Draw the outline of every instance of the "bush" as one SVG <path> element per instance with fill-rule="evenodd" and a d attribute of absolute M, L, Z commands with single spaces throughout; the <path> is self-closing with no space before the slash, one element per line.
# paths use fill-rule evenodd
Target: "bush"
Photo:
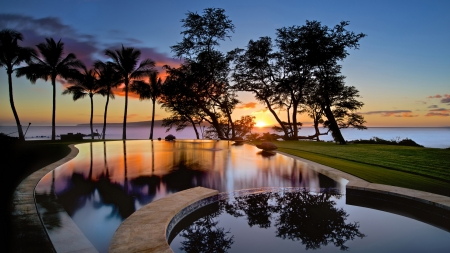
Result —
<path fill-rule="evenodd" d="M 376 144 L 393 145 L 408 146 L 423 147 L 423 146 L 418 144 L 414 141 L 408 138 L 401 140 L 399 138 L 395 139 L 387 140 L 377 137 L 374 137 L 369 140 L 361 140 L 363 139 L 353 141 L 353 143 L 358 144 Z"/>

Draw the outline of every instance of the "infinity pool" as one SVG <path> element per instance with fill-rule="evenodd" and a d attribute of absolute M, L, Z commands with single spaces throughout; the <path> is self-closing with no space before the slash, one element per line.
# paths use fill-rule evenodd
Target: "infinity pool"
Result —
<path fill-rule="evenodd" d="M 388 212 L 348 204 L 347 196 L 330 189 L 323 189 L 317 192 L 302 188 L 282 188 L 282 189 L 259 192 L 252 194 L 240 194 L 228 196 L 199 209 L 190 214 L 179 222 L 174 228 L 169 238 L 170 246 L 175 253 L 188 252 L 249 252 L 268 253 L 275 252 L 279 253 L 288 252 L 375 252 L 393 253 L 400 252 L 424 252 L 445 253 L 450 251 L 450 234 L 446 231 L 414 219 Z M 392 210 L 395 204 L 371 198 L 370 202 L 385 202 L 384 207 Z M 352 202 L 361 204 L 360 201 Z"/>
<path fill-rule="evenodd" d="M 136 140 L 134 141 L 115 141 L 91 143 L 76 145 L 80 152 L 74 159 L 59 167 L 52 173 L 47 174 L 36 187 L 36 198 L 56 194 L 58 202 L 99 252 L 107 252 L 109 244 L 115 231 L 124 219 L 143 206 L 155 200 L 176 192 L 197 186 L 201 186 L 218 190 L 220 192 L 229 192 L 241 189 L 265 187 L 300 187 L 318 191 L 322 189 L 334 189 L 338 192 L 345 192 L 345 179 L 338 182 L 308 168 L 307 164 L 292 158 L 278 154 L 271 155 L 263 154 L 255 147 L 248 145 L 236 146 L 227 141 L 196 141 L 178 140 L 174 142 Z M 50 232 L 57 233 L 65 224 L 65 220 L 50 220 L 51 226 L 46 226 Z M 44 207 L 50 209 L 51 205 Z"/>

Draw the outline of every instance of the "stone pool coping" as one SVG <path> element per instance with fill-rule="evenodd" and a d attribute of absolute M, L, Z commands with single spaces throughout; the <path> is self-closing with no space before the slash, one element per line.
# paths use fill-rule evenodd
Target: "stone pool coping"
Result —
<path fill-rule="evenodd" d="M 68 145 L 71 150 L 68 156 L 35 172 L 22 181 L 16 189 L 13 198 L 14 209 L 12 215 L 22 221 L 28 223 L 33 227 L 33 231 L 25 231 L 23 237 L 23 243 L 30 244 L 41 244 L 45 242 L 32 240 L 38 234 L 52 243 L 56 252 L 97 252 L 81 231 L 69 217 L 68 222 L 71 222 L 70 226 L 62 232 L 55 235 L 50 236 L 44 226 L 39 216 L 36 205 L 34 193 L 35 188 L 38 182 L 49 172 L 72 159 L 78 154 L 77 144 Z M 450 211 L 450 197 L 409 189 L 386 185 L 370 183 L 357 177 L 327 166 L 279 151 L 275 152 L 298 160 L 306 163 L 307 167 L 325 175 L 339 182 L 347 182 L 346 188 L 396 196 L 421 202 L 427 204 L 445 209 Z M 143 213 L 144 215 L 139 215 L 146 206 L 134 213 L 120 226 L 116 232 L 120 229 L 125 222 L 133 216 L 138 215 L 144 223 L 147 214 L 151 216 L 152 212 Z M 166 227 L 159 227 L 159 236 L 167 244 L 165 237 Z M 149 252 L 174 252 L 169 248 L 162 249 Z M 63 211 L 58 214 L 68 217 L 67 213 Z M 139 222 L 136 227 L 146 225 Z M 145 240 L 149 240 L 148 232 L 145 236 Z M 110 249 L 115 242 L 115 234 Z M 173 209 L 178 211 L 183 208 L 178 209 Z M 136 238 L 142 238 L 142 235 Z M 168 197 L 161 199 L 162 201 Z M 155 202 L 147 204 L 150 205 Z"/>
<path fill-rule="evenodd" d="M 53 245 L 53 250 L 58 253 L 62 252 L 66 253 L 73 252 L 98 252 L 73 221 L 63 208 L 59 208 L 56 212 L 50 215 L 58 215 L 60 220 L 64 220 L 65 226 L 56 233 L 49 233 L 46 228 L 44 223 L 39 214 L 35 198 L 35 187 L 44 176 L 48 173 L 77 156 L 80 151 L 74 146 L 78 144 L 70 144 L 69 147 L 71 150 L 69 154 L 60 160 L 34 172 L 21 182 L 14 192 L 13 200 L 14 208 L 12 215 L 25 222 L 30 224 L 34 224 L 34 231 L 26 231 L 23 239 L 23 243 L 28 244 L 34 244 L 36 250 L 40 248 L 42 243 L 47 243 L 31 239 L 38 234 L 40 235 Z M 27 245 L 31 249 L 33 246 Z"/>

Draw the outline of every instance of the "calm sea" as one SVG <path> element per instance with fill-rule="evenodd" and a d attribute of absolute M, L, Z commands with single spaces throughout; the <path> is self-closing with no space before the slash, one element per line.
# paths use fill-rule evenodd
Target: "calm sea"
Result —
<path fill-rule="evenodd" d="M 362 131 L 354 129 L 342 129 L 345 140 L 369 139 L 376 136 L 377 137 L 389 140 L 394 139 L 401 139 L 408 138 L 413 140 L 419 144 L 426 147 L 439 148 L 446 148 L 450 147 L 450 127 L 441 128 L 370 128 Z M 173 134 L 179 139 L 195 139 L 195 134 L 193 128 L 188 127 L 182 131 L 177 132 L 173 129 L 167 133 L 163 127 L 155 127 L 154 132 L 154 138 L 163 138 L 169 134 Z M 51 135 L 51 126 L 30 126 L 26 135 L 26 140 L 36 140 L 49 139 Z M 148 139 L 150 131 L 149 127 L 129 126 L 127 129 L 127 139 Z M 71 133 L 78 133 L 89 134 L 91 129 L 87 126 L 56 126 L 56 135 Z M 121 139 L 122 135 L 122 127 L 118 126 L 108 126 L 106 132 L 106 139 Z M 14 136 L 18 136 L 16 132 L 17 128 L 13 126 L 0 126 L 0 132 Z M 314 132 L 314 128 L 302 128 L 299 135 L 312 135 Z M 254 128 L 253 132 L 258 133 L 271 132 L 271 128 Z M 332 141 L 331 135 L 327 135 L 319 137 L 325 141 Z M 102 130 L 100 127 L 94 127 L 94 133 L 97 128 L 100 134 Z"/>

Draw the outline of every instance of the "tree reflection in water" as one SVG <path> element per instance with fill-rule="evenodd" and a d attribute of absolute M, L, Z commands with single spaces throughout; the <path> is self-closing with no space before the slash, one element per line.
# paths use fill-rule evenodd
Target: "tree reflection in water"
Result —
<path fill-rule="evenodd" d="M 181 244 L 180 250 L 187 252 L 218 252 L 216 253 L 226 252 L 230 248 L 234 241 L 232 236 L 229 235 L 230 232 L 221 227 L 217 226 L 218 222 L 215 218 L 222 213 L 222 210 L 219 210 L 203 217 L 195 221 L 193 224 L 186 228 L 181 232 L 181 236 L 186 239 Z"/>
<path fill-rule="evenodd" d="M 348 215 L 342 208 L 339 209 L 335 207 L 336 203 L 331 197 L 341 198 L 339 194 L 335 192 L 326 192 L 315 194 L 310 193 L 305 190 L 296 192 L 290 192 L 282 194 L 276 194 L 276 212 L 279 214 L 274 224 L 277 229 L 277 237 L 293 240 L 300 240 L 306 247 L 306 249 L 318 249 L 322 246 L 331 243 L 343 250 L 348 250 L 348 247 L 344 245 L 348 240 L 352 240 L 357 237 L 362 238 L 366 236 L 358 231 L 359 225 L 357 222 L 353 223 L 345 223 Z"/>
<path fill-rule="evenodd" d="M 347 241 L 365 237 L 359 230 L 358 222 L 346 223 L 348 215 L 342 208 L 337 208 L 333 198 L 339 199 L 341 195 L 333 190 L 319 193 L 311 193 L 304 189 L 299 191 L 273 192 L 245 195 L 229 200 L 219 201 L 219 208 L 212 213 L 196 221 L 185 229 L 179 234 L 182 238 L 181 249 L 187 252 L 226 252 L 233 242 L 233 236 L 227 235 L 231 232 L 224 232 L 225 228 L 218 226 L 221 214 L 225 212 L 235 217 L 246 217 L 248 225 L 266 229 L 272 226 L 276 228 L 275 236 L 284 239 L 301 242 L 307 249 L 318 249 L 331 243 L 343 251 L 350 249 L 345 245 Z M 211 249 L 212 245 L 222 248 L 216 250 Z"/>

